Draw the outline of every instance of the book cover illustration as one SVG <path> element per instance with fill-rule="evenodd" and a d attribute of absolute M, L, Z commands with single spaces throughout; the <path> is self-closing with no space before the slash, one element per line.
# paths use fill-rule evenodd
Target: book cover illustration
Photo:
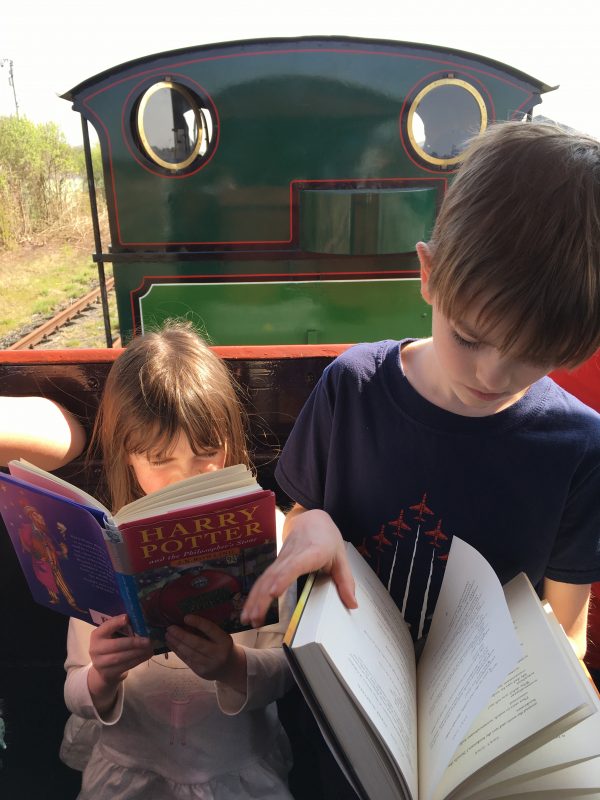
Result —
<path fill-rule="evenodd" d="M 154 518 L 121 525 L 122 544 L 115 547 L 127 550 L 125 573 L 129 574 L 151 637 L 160 640 L 164 629 L 171 624 L 182 625 L 186 613 L 198 614 L 213 621 L 229 633 L 247 629 L 240 621 L 240 614 L 251 587 L 276 556 L 275 508 L 273 492 L 263 490 L 232 500 L 216 501 L 196 510 L 177 511 Z M 276 603 L 271 605 L 265 625 L 278 620 Z"/>
<path fill-rule="evenodd" d="M 35 601 L 62 613 L 96 624 L 111 616 L 126 612 L 116 581 L 112 564 L 106 548 L 100 521 L 102 514 L 96 510 L 86 509 L 44 493 L 35 488 L 16 484 L 9 476 L 0 475 L 0 510 L 18 559 Z"/>

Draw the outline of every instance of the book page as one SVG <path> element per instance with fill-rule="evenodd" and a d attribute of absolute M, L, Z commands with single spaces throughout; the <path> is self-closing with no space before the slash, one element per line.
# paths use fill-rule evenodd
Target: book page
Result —
<path fill-rule="evenodd" d="M 419 752 L 419 800 L 429 800 L 437 795 L 435 789 L 459 744 L 494 691 L 519 660 L 521 650 L 500 582 L 488 562 L 472 547 L 455 536 L 452 542 L 446 569 L 428 637 L 418 666 Z"/>
<path fill-rule="evenodd" d="M 585 797 L 589 800 L 594 797 L 600 797 L 600 757 L 596 757 L 589 760 L 554 769 L 546 774 L 530 774 L 524 781 L 511 785 L 506 785 L 495 792 L 483 795 L 478 793 L 473 796 L 473 800 L 483 800 L 484 796 L 488 800 L 516 800 L 530 798 L 556 798 L 556 800 L 565 800 L 572 797 Z"/>
<path fill-rule="evenodd" d="M 241 479 L 237 484 L 222 491 L 216 491 L 212 489 L 189 489 L 180 497 L 171 496 L 166 502 L 158 502 L 154 501 L 150 504 L 138 506 L 131 508 L 132 504 L 126 506 L 114 515 L 114 519 L 118 527 L 144 520 L 150 520 L 163 517 L 181 511 L 215 503 L 219 501 L 232 500 L 264 491 L 254 481 L 249 485 L 247 481 Z"/>
<path fill-rule="evenodd" d="M 82 505 L 102 510 L 109 517 L 110 513 L 106 507 L 91 495 L 74 485 L 22 459 L 9 461 L 9 470 L 11 475 L 41 489 L 53 492 L 59 495 Z"/>
<path fill-rule="evenodd" d="M 587 685 L 574 653 L 572 662 L 564 648 L 564 642 L 556 639 L 556 632 L 526 576 L 521 573 L 506 585 L 505 593 L 516 631 L 521 642 L 523 654 L 518 664 L 494 693 L 487 707 L 479 714 L 448 768 L 441 786 L 441 797 L 445 796 L 479 769 L 487 765 L 495 772 L 507 766 L 503 754 L 515 751 L 508 758 L 514 759 L 544 744 L 594 712 L 591 690 Z M 461 796 L 473 793 L 478 785 L 476 778 L 469 781 L 461 792 Z M 487 769 L 482 778 L 487 780 L 490 773 Z M 560 637 L 565 638 L 564 633 L 559 629 Z"/>
<path fill-rule="evenodd" d="M 261 489 L 250 470 L 244 465 L 240 464 L 207 473 L 202 473 L 169 485 L 135 500 L 123 507 L 115 516 L 118 524 L 160 513 L 164 513 L 194 503 L 195 499 L 206 498 L 207 503 L 213 495 L 225 498 Z"/>
<path fill-rule="evenodd" d="M 535 784 L 540 785 L 539 779 L 543 779 L 544 788 L 553 788 L 556 784 L 554 779 L 560 771 L 557 781 L 564 788 L 567 781 L 571 784 L 568 788 L 584 788 L 591 770 L 596 770 L 596 786 L 600 787 L 600 713 L 596 713 L 546 744 L 514 762 L 490 777 L 487 781 L 477 784 L 477 788 L 465 800 L 488 800 L 529 790 Z"/>
<path fill-rule="evenodd" d="M 362 706 L 365 715 L 388 748 L 403 774 L 413 797 L 417 799 L 416 710 L 416 680 L 413 642 L 399 610 L 380 580 L 353 546 L 348 545 L 347 550 L 356 585 L 357 609 L 347 610 L 333 587 L 329 594 L 327 612 L 321 615 L 316 631 L 307 626 L 306 635 L 320 643 L 346 687 Z M 292 646 L 299 647 L 302 643 L 302 623 Z"/>

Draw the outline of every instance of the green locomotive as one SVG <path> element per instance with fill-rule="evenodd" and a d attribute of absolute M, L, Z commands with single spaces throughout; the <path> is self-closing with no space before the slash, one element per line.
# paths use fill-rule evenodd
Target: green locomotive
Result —
<path fill-rule="evenodd" d="M 105 250 L 97 233 L 95 259 L 101 264 L 113 261 L 120 327 L 125 342 L 138 330 L 169 317 L 188 317 L 217 345 L 322 344 L 428 334 L 430 313 L 420 299 L 415 243 L 428 238 L 442 198 L 460 160 L 467 139 L 498 119 L 528 120 L 541 95 L 551 87 L 512 68 L 483 57 L 439 47 L 400 42 L 334 37 L 310 37 L 214 44 L 148 56 L 90 78 L 64 95 L 82 115 L 86 145 L 88 121 L 96 128 L 101 147 L 112 243 Z"/>

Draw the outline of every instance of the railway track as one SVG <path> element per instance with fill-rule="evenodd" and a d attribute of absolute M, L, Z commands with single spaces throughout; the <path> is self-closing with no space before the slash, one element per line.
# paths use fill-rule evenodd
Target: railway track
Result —
<path fill-rule="evenodd" d="M 50 319 L 45 321 L 39 326 L 6 348 L 8 350 L 21 350 L 30 349 L 53 336 L 64 326 L 94 304 L 100 302 L 101 288 L 97 287 L 62 310 Z M 106 287 L 107 293 L 114 288 L 114 277 L 106 279 Z M 112 346 L 120 346 L 120 341 L 116 340 Z M 106 346 L 98 344 L 97 346 Z"/>

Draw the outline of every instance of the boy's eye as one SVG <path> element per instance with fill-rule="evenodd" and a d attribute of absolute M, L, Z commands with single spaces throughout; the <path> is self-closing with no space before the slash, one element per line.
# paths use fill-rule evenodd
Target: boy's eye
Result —
<path fill-rule="evenodd" d="M 480 346 L 479 342 L 466 339 L 461 336 L 456 330 L 452 330 L 452 335 L 455 340 L 459 345 L 468 349 L 476 349 Z"/>

